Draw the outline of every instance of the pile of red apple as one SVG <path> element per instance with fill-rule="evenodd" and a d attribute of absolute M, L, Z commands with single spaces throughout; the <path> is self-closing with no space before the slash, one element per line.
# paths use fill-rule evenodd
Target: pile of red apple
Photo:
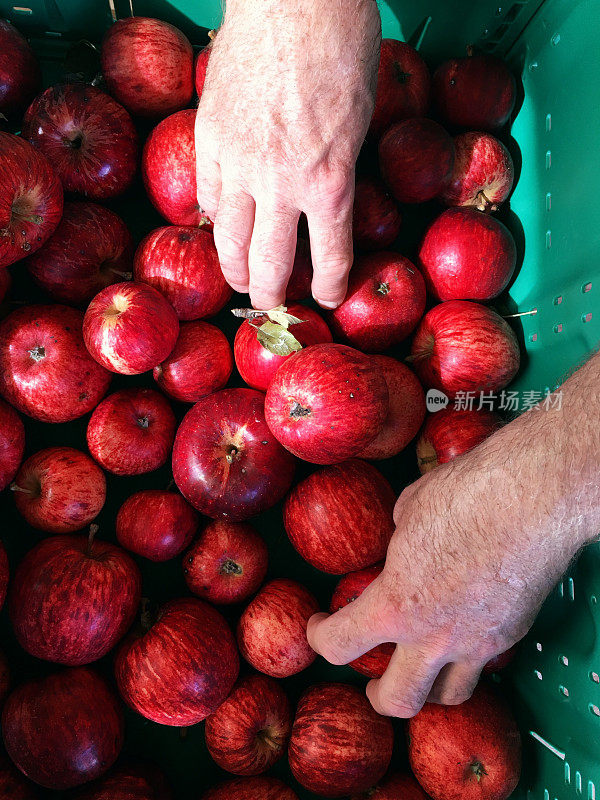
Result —
<path fill-rule="evenodd" d="M 208 753 L 233 778 L 210 789 L 196 762 L 197 793 L 206 800 L 295 800 L 297 793 L 265 772 L 286 756 L 294 779 L 314 796 L 505 800 L 520 777 L 520 737 L 506 701 L 484 681 L 469 702 L 451 708 L 429 704 L 407 725 L 411 775 L 399 769 L 403 729 L 373 711 L 357 683 L 305 681 L 304 693 L 292 704 L 285 680 L 306 670 L 317 658 L 306 640 L 306 621 L 325 604 L 335 611 L 355 599 L 378 575 L 394 528 L 392 514 L 397 493 L 375 464 L 403 453 L 424 472 L 465 453 L 501 424 L 495 412 L 446 409 L 426 417 L 424 389 L 435 388 L 453 399 L 459 392 L 497 393 L 509 384 L 519 368 L 519 345 L 511 327 L 488 303 L 507 288 L 518 258 L 512 234 L 493 214 L 509 197 L 513 183 L 513 160 L 499 138 L 515 107 L 515 80 L 501 60 L 473 54 L 445 62 L 432 75 L 416 50 L 401 42 L 383 40 L 375 110 L 357 180 L 354 217 L 355 259 L 344 304 L 328 315 L 307 304 L 312 272 L 306 236 L 300 235 L 286 307 L 256 313 L 246 309 L 232 344 L 212 319 L 233 296 L 221 273 L 210 224 L 197 206 L 194 148 L 195 91 L 201 94 L 211 47 L 195 55 L 185 35 L 164 21 L 134 17 L 114 23 L 101 44 L 102 82 L 40 86 L 40 68 L 28 43 L 9 23 L 0 23 L 0 107 L 7 132 L 0 132 L 0 491 L 25 522 L 20 532 L 3 528 L 0 546 L 0 597 L 28 671 L 17 675 L 0 653 L 1 728 L 6 755 L 0 758 L 0 798 L 36 798 L 40 787 L 76 791 L 80 800 L 166 800 L 174 795 L 156 768 L 124 758 L 124 703 L 152 724 L 185 728 L 203 722 Z M 294 580 L 294 562 L 286 574 L 271 574 L 267 541 L 249 519 L 281 503 L 283 526 L 300 559 L 339 582 L 324 603 L 321 579 L 312 588 Z M 124 194 L 136 219 L 138 195 L 131 189 L 140 165 L 146 194 L 165 222 L 135 244 L 126 224 L 106 203 Z M 99 530 L 94 522 L 114 489 L 170 463 L 175 486 L 159 489 L 148 479 Z M 160 609 L 143 594 L 147 564 L 178 559 L 188 592 L 163 586 Z M 360 657 L 351 666 L 363 676 L 381 677 L 395 647 L 388 643 Z M 415 252 L 398 244 L 416 203 L 428 221 Z M 61 438 L 62 424 L 83 419 L 77 438 Z M 155 124 L 144 142 L 140 141 L 140 116 Z M 26 295 L 11 293 L 11 276 Z M 47 435 L 53 446 L 33 447 Z"/>

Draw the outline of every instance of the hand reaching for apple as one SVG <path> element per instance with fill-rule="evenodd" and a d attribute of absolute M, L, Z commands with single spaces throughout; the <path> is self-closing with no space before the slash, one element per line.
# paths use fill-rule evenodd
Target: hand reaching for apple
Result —
<path fill-rule="evenodd" d="M 321 306 L 335 308 L 344 298 L 352 256 L 351 222 L 354 190 L 354 165 L 371 117 L 380 39 L 380 18 L 374 0 L 312 0 L 299 4 L 294 0 L 231 0 L 212 49 L 196 122 L 196 144 L 198 201 L 201 208 L 214 222 L 214 237 L 225 278 L 235 290 L 249 293 L 256 308 L 272 308 L 283 302 L 295 252 L 297 224 L 302 211 L 308 219 L 314 272 L 312 293 Z"/>

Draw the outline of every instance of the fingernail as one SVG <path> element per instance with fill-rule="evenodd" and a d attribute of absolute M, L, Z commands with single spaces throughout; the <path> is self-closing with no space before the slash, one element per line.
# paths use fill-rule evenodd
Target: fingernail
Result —
<path fill-rule="evenodd" d="M 340 303 L 338 303 L 334 301 L 325 301 L 315 298 L 316 301 L 319 306 L 328 310 L 333 310 L 337 308 L 339 304 Z"/>

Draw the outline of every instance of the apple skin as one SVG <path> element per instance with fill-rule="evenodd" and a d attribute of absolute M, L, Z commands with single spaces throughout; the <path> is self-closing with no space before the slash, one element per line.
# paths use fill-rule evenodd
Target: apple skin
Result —
<path fill-rule="evenodd" d="M 383 777 L 390 763 L 394 740 L 393 728 L 389 718 L 381 716 L 373 710 L 362 689 L 341 683 L 325 683 L 310 687 L 302 696 L 298 704 L 289 747 L 289 763 L 294 777 L 308 790 L 324 797 L 338 797 L 366 790 Z"/>
<path fill-rule="evenodd" d="M 394 773 L 383 780 L 376 785 L 365 792 L 354 796 L 350 800 L 430 800 L 419 784 L 411 774 Z"/>
<path fill-rule="evenodd" d="M 133 16 L 117 20 L 104 35 L 101 48 L 101 69 L 109 92 L 132 114 L 145 117 L 166 116 L 188 105 L 193 95 L 193 49 L 187 37 L 176 27 L 159 19 Z"/>
<path fill-rule="evenodd" d="M 36 55 L 27 41 L 17 29 L 7 20 L 1 19 L 0 24 L 0 113 L 7 115 L 17 111 L 26 106 L 38 90 L 41 83 L 41 71 Z"/>
<path fill-rule="evenodd" d="M 384 558 L 394 529 L 393 512 L 396 496 L 386 478 L 370 463 L 354 459 L 341 464 L 329 466 L 316 471 L 296 485 L 287 496 L 283 512 L 285 529 L 294 547 L 308 563 L 326 573 L 339 575 L 365 568 Z"/>
<path fill-rule="evenodd" d="M 255 593 L 263 582 L 266 575 L 268 563 L 268 551 L 265 542 L 250 524 L 225 520 L 215 520 L 208 523 L 184 557 L 184 577 L 190 592 L 214 604 L 229 604 L 242 602 Z"/>
<path fill-rule="evenodd" d="M 518 783 L 521 765 L 521 739 L 517 725 L 507 703 L 487 685 L 481 683 L 475 690 L 471 698 L 459 705 L 447 706 L 429 703 L 414 717 L 407 721 L 408 751 L 410 765 L 419 783 L 433 800 L 473 800 L 484 797 L 488 800 L 506 800 Z"/>
<path fill-rule="evenodd" d="M 221 390 L 203 398 L 188 411 L 177 431 L 173 452 L 173 475 L 178 488 L 190 503 L 203 514 L 214 519 L 224 517 L 233 521 L 245 520 L 275 505 L 287 492 L 292 482 L 295 465 L 294 459 L 279 443 L 267 426 L 264 415 L 264 396 L 256 390 L 237 388 Z"/>
<path fill-rule="evenodd" d="M 487 301 L 499 295 L 508 284 L 515 270 L 517 258 L 516 246 L 510 231 L 498 220 L 472 208 L 449 208 L 433 221 L 427 230 L 419 250 L 418 262 L 431 296 L 439 300 L 468 300 Z"/>
<path fill-rule="evenodd" d="M 70 447 L 57 446 L 40 450 L 25 460 L 18 471 L 13 484 L 15 504 L 18 511 L 32 527 L 51 533 L 72 533 L 88 525 L 100 513 L 106 498 L 106 480 L 102 471 L 87 454 Z"/>
<path fill-rule="evenodd" d="M 107 285 L 120 281 L 130 271 L 133 258 L 133 248 L 131 236 L 124 222 L 117 214 L 95 203 L 83 201 L 81 202 L 65 202 L 63 216 L 55 232 L 37 253 L 29 257 L 25 262 L 31 276 L 55 301 L 76 305 L 88 301 Z"/>
<path fill-rule="evenodd" d="M 307 642 L 306 629 L 309 618 L 319 611 L 318 601 L 303 585 L 291 579 L 275 579 L 264 586 L 243 612 L 238 623 L 237 636 L 240 653 L 248 663 L 258 671 L 275 678 L 284 678 L 299 673 L 311 665 L 316 658 L 316 654 Z"/>
<path fill-rule="evenodd" d="M 202 96 L 209 59 L 211 53 L 212 41 L 198 53 L 194 67 L 194 83 L 196 92 L 199 98 Z"/>
<path fill-rule="evenodd" d="M 182 402 L 195 403 L 206 395 L 223 388 L 229 380 L 233 367 L 233 356 L 230 345 L 224 333 L 215 326 L 200 320 L 195 320 L 180 324 L 179 335 L 172 352 L 162 363 L 153 368 L 153 376 L 159 387 L 171 397 Z"/>
<path fill-rule="evenodd" d="M 297 794 L 276 777 L 244 777 L 228 781 L 210 790 L 202 796 L 202 800 L 298 800 Z"/>
<path fill-rule="evenodd" d="M 311 286 L 313 275 L 313 270 L 309 240 L 298 234 L 295 256 L 291 273 L 286 290 L 286 304 L 293 303 L 311 296 Z"/>
<path fill-rule="evenodd" d="M 59 178 L 46 158 L 21 137 L 0 131 L 0 229 L 9 233 L 0 237 L 0 267 L 5 267 L 38 250 L 56 229 L 63 213 L 63 191 Z"/>
<path fill-rule="evenodd" d="M 121 764 L 99 780 L 85 787 L 77 792 L 73 800 L 173 800 L 173 794 L 162 772 L 153 765 L 140 762 Z"/>
<path fill-rule="evenodd" d="M 9 759 L 4 755 L 0 755 L 0 797 L 3 800 L 39 800 L 39 796 L 34 786 L 17 770 Z"/>
<path fill-rule="evenodd" d="M 447 463 L 472 449 L 501 427 L 502 422 L 498 415 L 488 409 L 457 409 L 451 406 L 428 415 L 416 445 L 417 460 L 420 473 L 424 474 L 434 469 L 440 464 Z"/>
<path fill-rule="evenodd" d="M 36 98 L 26 111 L 23 121 L 22 135 L 46 156 L 58 174 L 65 191 L 80 194 L 95 200 L 106 199 L 123 193 L 131 184 L 137 169 L 138 157 L 138 136 L 132 120 L 127 111 L 104 92 L 93 86 L 78 83 L 58 85 L 49 88 Z"/>
<path fill-rule="evenodd" d="M 175 415 L 165 397 L 152 389 L 133 388 L 119 391 L 108 396 L 94 411 L 89 421 L 87 431 L 87 443 L 93 458 L 106 470 L 117 475 L 140 475 L 156 470 L 167 461 L 174 441 L 176 425 Z"/>
<path fill-rule="evenodd" d="M 110 373 L 90 356 L 85 346 L 82 333 L 83 313 L 64 305 L 31 305 L 16 309 L 0 323 L 0 395 L 19 411 L 42 422 L 59 423 L 73 420 L 91 411 L 107 392 L 112 377 Z"/>
<path fill-rule="evenodd" d="M 134 261 L 134 275 L 136 280 L 149 284 L 159 291 L 173 306 L 180 320 L 191 320 L 213 316 L 223 308 L 234 293 L 223 277 L 213 236 L 205 229 L 181 225 L 161 227 L 149 233 L 138 246 Z"/>
<path fill-rule="evenodd" d="M 124 739 L 123 713 L 117 698 L 102 678 L 89 668 L 76 666 L 40 679 L 26 682 L 13 691 L 7 700 L 2 713 L 2 731 L 7 752 L 14 763 L 31 780 L 49 789 L 67 789 L 97 778 L 112 766 L 121 751 Z"/>
<path fill-rule="evenodd" d="M 411 354 L 417 375 L 425 386 L 437 389 L 452 397 L 458 392 L 497 392 L 509 384 L 518 372 L 520 361 L 519 344 L 513 331 L 505 320 L 492 309 L 473 302 L 458 300 L 450 300 L 435 306 L 426 314 L 414 335 Z"/>
<path fill-rule="evenodd" d="M 379 161 L 382 176 L 397 201 L 405 203 L 421 203 L 432 199 L 440 193 L 452 174 L 454 162 L 454 143 L 452 138 L 441 125 L 431 119 L 406 119 L 394 125 L 386 131 L 379 143 Z"/>
<path fill-rule="evenodd" d="M 124 502 L 119 510 L 116 520 L 116 536 L 121 546 L 134 553 L 155 562 L 164 562 L 179 555 L 190 543 L 198 528 L 199 521 L 197 513 L 178 493 L 165 490 L 147 489 L 135 493 Z"/>
<path fill-rule="evenodd" d="M 256 327 L 267 321 L 267 316 L 252 319 L 253 325 L 248 320 L 244 320 L 238 329 L 234 342 L 234 354 L 236 366 L 243 380 L 251 387 L 266 392 L 275 373 L 283 363 L 295 354 L 281 356 L 271 352 L 258 341 Z M 290 327 L 291 332 L 303 347 L 321 343 L 332 342 L 333 338 L 327 324 L 317 312 L 301 304 L 289 304 L 287 308 L 288 313 L 304 321 Z"/>
<path fill-rule="evenodd" d="M 353 213 L 353 222 L 352 227 L 354 243 L 360 249 L 364 251 L 384 250 L 394 242 L 400 231 L 402 220 L 401 215 L 394 201 L 384 185 L 380 180 L 370 177 L 361 177 L 356 180 Z"/>
<path fill-rule="evenodd" d="M 0 400 L 0 491 L 6 488 L 13 480 L 22 461 L 25 447 L 25 431 L 23 423 L 15 410 L 6 401 Z"/>
<path fill-rule="evenodd" d="M 3 606 L 6 595 L 9 581 L 9 564 L 7 554 L 4 545 L 0 539 L 0 610 Z"/>
<path fill-rule="evenodd" d="M 380 352 L 404 340 L 414 329 L 424 314 L 426 303 L 426 293 L 425 282 L 419 270 L 404 256 L 389 252 L 378 252 L 357 257 L 350 273 L 347 293 L 345 299 L 328 317 L 335 336 L 343 339 L 356 348 L 368 353 Z"/>
<path fill-rule="evenodd" d="M 101 659 L 122 639 L 134 620 L 141 598 L 141 577 L 138 567 L 127 553 L 113 544 L 97 540 L 91 536 L 54 536 L 46 538 L 28 552 L 17 569 L 12 582 L 9 607 L 11 620 L 17 640 L 26 652 L 38 658 L 69 666 L 80 666 Z"/>
<path fill-rule="evenodd" d="M 121 645 L 115 660 L 115 674 L 119 690 L 126 703 L 145 718 L 160 724 L 181 727 L 195 724 L 203 720 L 217 708 L 228 696 L 238 676 L 239 660 L 234 638 L 225 620 L 219 612 L 211 606 L 197 599 L 186 598 L 171 601 L 162 608 L 157 621 L 139 638 L 130 638 Z"/>
<path fill-rule="evenodd" d="M 205 733 L 207 749 L 215 762 L 222 768 L 235 775 L 250 776 L 259 775 L 267 770 L 284 755 L 292 728 L 292 713 L 289 700 L 278 682 L 264 675 L 256 674 L 240 680 L 226 700 L 205 722 Z"/>

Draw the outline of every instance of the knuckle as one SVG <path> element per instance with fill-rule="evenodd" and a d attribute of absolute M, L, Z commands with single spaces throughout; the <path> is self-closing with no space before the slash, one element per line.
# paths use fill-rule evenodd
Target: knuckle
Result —
<path fill-rule="evenodd" d="M 350 204 L 352 197 L 352 183 L 347 170 L 336 168 L 321 171 L 312 176 L 310 182 L 312 199 L 314 204 L 321 207 L 324 206 L 329 209 L 334 209 L 345 210 Z"/>

